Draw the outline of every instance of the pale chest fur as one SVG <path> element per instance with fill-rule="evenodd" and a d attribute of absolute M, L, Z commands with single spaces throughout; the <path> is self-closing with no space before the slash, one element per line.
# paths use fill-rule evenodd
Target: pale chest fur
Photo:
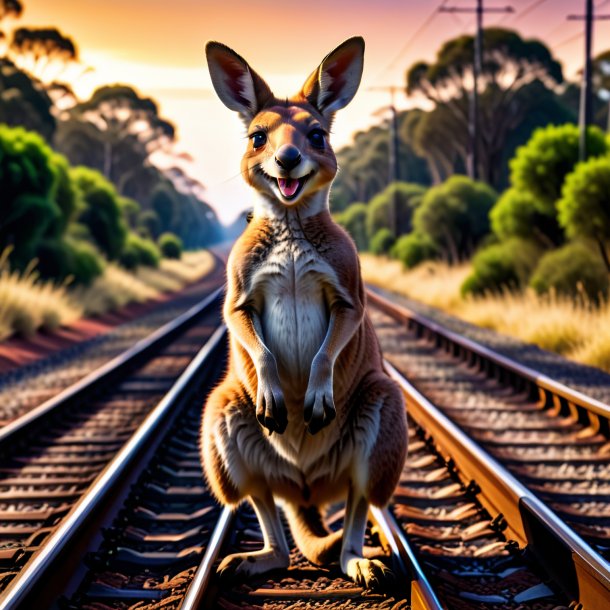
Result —
<path fill-rule="evenodd" d="M 335 274 L 331 267 L 323 260 L 313 245 L 297 233 L 287 231 L 280 234 L 253 276 L 250 289 L 257 304 L 261 318 L 263 340 L 276 359 L 285 392 L 297 395 L 305 389 L 313 359 L 325 338 L 329 321 L 328 292 L 335 282 Z"/>

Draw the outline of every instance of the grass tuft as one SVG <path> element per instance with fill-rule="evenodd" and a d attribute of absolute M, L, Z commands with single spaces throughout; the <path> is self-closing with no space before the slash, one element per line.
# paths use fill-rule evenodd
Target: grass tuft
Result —
<path fill-rule="evenodd" d="M 214 268 L 214 257 L 206 251 L 184 253 L 182 260 L 163 260 L 157 269 L 141 267 L 134 274 L 112 264 L 107 265 L 102 276 L 98 277 L 91 286 L 70 288 L 65 284 L 58 285 L 50 281 L 41 281 L 32 265 L 22 273 L 9 270 L 8 259 L 10 251 L 6 250 L 0 257 L 0 341 L 13 335 L 30 336 L 40 330 L 52 330 L 72 323 L 84 315 L 95 315 L 114 310 L 133 302 L 142 302 L 160 296 L 163 292 L 176 291 L 208 274 Z"/>
<path fill-rule="evenodd" d="M 515 292 L 506 291 L 501 294 L 488 294 L 478 297 L 462 297 L 460 293 L 461 284 L 471 271 L 469 265 L 450 266 L 444 263 L 425 263 L 411 270 L 404 270 L 400 262 L 365 254 L 361 256 L 363 278 L 369 283 L 391 290 L 440 309 L 476 325 L 496 331 L 539 346 L 585 364 L 598 367 L 610 372 L 610 303 L 602 302 L 596 307 L 582 295 L 577 299 L 556 294 L 538 295 L 533 291 Z"/>

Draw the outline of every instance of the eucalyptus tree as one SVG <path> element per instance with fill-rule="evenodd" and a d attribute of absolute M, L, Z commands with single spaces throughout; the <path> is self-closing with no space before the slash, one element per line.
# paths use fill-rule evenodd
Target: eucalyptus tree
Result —
<path fill-rule="evenodd" d="M 563 81 L 561 66 L 542 42 L 532 39 L 523 39 L 517 32 L 501 28 L 486 28 L 483 34 L 483 65 L 479 79 L 480 105 L 479 175 L 490 184 L 497 185 L 500 179 L 501 162 L 508 139 L 538 103 L 543 90 L 550 89 Z M 470 35 L 463 35 L 446 42 L 440 49 L 433 64 L 421 61 L 410 67 L 406 75 L 406 90 L 409 95 L 422 95 L 434 104 L 435 108 L 420 128 L 422 144 L 431 140 L 440 171 L 445 175 L 449 165 L 459 156 L 465 166 L 468 147 L 469 98 L 473 79 L 474 38 Z"/>

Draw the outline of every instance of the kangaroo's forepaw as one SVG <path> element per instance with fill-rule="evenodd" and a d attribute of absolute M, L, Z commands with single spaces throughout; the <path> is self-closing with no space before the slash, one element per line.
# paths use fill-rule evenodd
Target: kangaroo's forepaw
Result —
<path fill-rule="evenodd" d="M 346 574 L 358 585 L 366 589 L 380 590 L 381 589 L 391 588 L 395 582 L 395 578 L 393 573 L 382 561 L 360 558 L 352 558 L 347 563 Z"/>
<path fill-rule="evenodd" d="M 273 391 L 270 387 L 261 387 L 259 390 L 259 396 L 257 402 L 256 417 L 260 424 L 264 427 L 268 429 L 270 433 L 275 432 L 281 434 L 285 431 L 288 422 L 287 415 L 287 410 L 281 392 L 277 390 Z"/>
<path fill-rule="evenodd" d="M 304 417 L 309 433 L 313 435 L 332 422 L 336 416 L 336 411 L 333 398 L 332 390 L 320 389 L 307 392 L 304 405 Z"/>
<path fill-rule="evenodd" d="M 250 553 L 241 553 L 229 555 L 222 560 L 217 570 L 217 574 L 221 582 L 238 581 L 246 579 L 251 576 L 264 573 L 275 569 L 286 568 L 289 566 L 289 557 L 274 550 L 263 550 Z"/>

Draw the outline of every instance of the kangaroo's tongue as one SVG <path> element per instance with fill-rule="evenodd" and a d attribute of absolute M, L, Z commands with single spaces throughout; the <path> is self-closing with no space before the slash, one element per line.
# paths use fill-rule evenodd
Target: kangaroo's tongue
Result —
<path fill-rule="evenodd" d="M 288 198 L 294 195 L 297 190 L 299 185 L 299 181 L 295 179 L 288 178 L 286 179 L 282 178 L 278 178 L 278 185 L 282 195 Z"/>

